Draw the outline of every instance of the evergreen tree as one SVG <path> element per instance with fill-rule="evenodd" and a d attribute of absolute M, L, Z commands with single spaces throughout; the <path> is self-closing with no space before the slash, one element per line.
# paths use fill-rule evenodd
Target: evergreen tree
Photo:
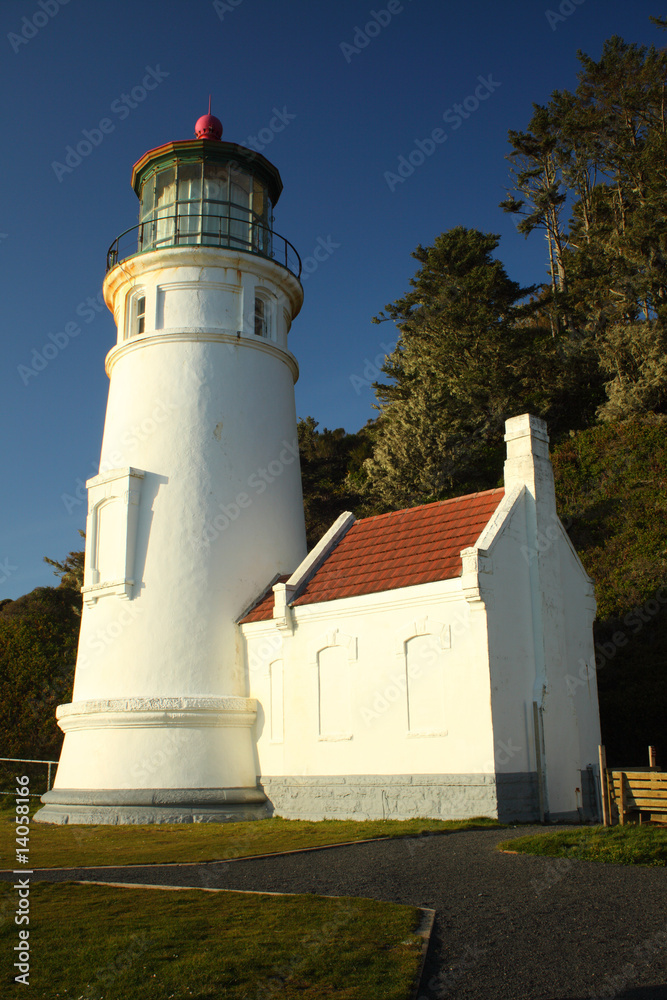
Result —
<path fill-rule="evenodd" d="M 523 216 L 518 228 L 527 235 L 537 228 L 546 230 L 551 292 L 552 326 L 566 331 L 588 364 L 598 362 L 591 386 L 593 396 L 605 385 L 607 395 L 598 412 L 603 419 L 614 419 L 636 413 L 647 407 L 663 411 L 667 406 L 667 370 L 663 361 L 667 314 L 667 52 L 630 44 L 615 36 L 606 41 L 599 62 L 580 52 L 581 71 L 576 93 L 555 91 L 547 107 L 536 106 L 526 132 L 509 132 L 515 191 L 502 204 L 503 209 Z M 571 209 L 569 220 L 564 217 L 567 206 Z"/>
<path fill-rule="evenodd" d="M 382 371 L 393 381 L 375 386 L 382 413 L 377 424 L 373 456 L 364 463 L 366 493 L 376 497 L 384 509 L 420 503 L 458 493 L 488 488 L 496 482 L 502 471 L 504 422 L 507 417 L 528 410 L 562 424 L 572 419 L 565 401 L 572 396 L 570 369 L 558 338 L 554 338 L 538 301 L 523 303 L 535 288 L 522 288 L 508 277 L 501 262 L 491 257 L 500 237 L 457 226 L 437 237 L 432 247 L 418 247 L 412 256 L 422 264 L 407 295 L 391 304 L 375 321 L 390 319 L 397 323 L 400 333 L 395 350 L 388 356 Z"/>
<path fill-rule="evenodd" d="M 554 450 L 552 456 L 559 513 L 585 567 L 594 580 L 597 605 L 595 631 L 597 676 L 603 741 L 607 748 L 609 763 L 618 766 L 640 766 L 646 762 L 646 745 L 657 745 L 659 764 L 667 762 L 667 672 L 664 667 L 667 638 L 667 588 L 667 416 L 646 416 L 594 426 L 565 439 Z M 571 683 L 574 690 L 586 681 L 573 669 Z"/>
<path fill-rule="evenodd" d="M 60 576 L 61 580 L 59 587 L 64 587 L 72 589 L 80 590 L 84 582 L 84 573 L 85 551 L 71 551 L 63 562 L 53 560 L 48 557 L 44 557 L 44 561 L 55 568 L 54 575 Z M 85 532 L 79 529 L 80 536 L 85 539 Z"/>
<path fill-rule="evenodd" d="M 307 540 L 309 549 L 313 547 L 341 513 L 347 510 L 359 511 L 362 501 L 356 480 L 363 461 L 370 453 L 371 428 L 364 428 L 356 434 L 347 434 L 343 428 L 317 430 L 318 424 L 311 416 L 298 421 L 298 432 Z"/>

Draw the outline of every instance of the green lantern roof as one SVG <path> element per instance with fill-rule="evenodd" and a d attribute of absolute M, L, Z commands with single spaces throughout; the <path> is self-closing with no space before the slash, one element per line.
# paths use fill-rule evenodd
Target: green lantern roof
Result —
<path fill-rule="evenodd" d="M 234 143 L 207 139 L 195 139 L 171 142 L 146 152 L 133 168 L 132 175 L 132 187 L 139 198 L 143 180 L 148 171 L 157 165 L 166 166 L 173 161 L 212 162 L 235 165 L 237 169 L 257 177 L 265 183 L 273 205 L 277 202 L 283 189 L 283 185 L 278 169 L 269 161 L 259 153 Z"/>

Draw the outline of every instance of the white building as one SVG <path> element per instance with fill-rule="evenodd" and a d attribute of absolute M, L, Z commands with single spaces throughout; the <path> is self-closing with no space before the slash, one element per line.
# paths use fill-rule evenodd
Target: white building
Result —
<path fill-rule="evenodd" d="M 527 414 L 507 422 L 506 488 L 359 521 L 343 514 L 312 553 L 306 556 L 293 386 L 299 372 L 286 338 L 303 299 L 296 251 L 269 228 L 282 185 L 278 172 L 262 155 L 221 140 L 221 124 L 210 115 L 198 120 L 196 140 L 169 143 L 147 153 L 134 167 L 132 182 L 142 208 L 128 257 L 116 240 L 104 289 L 119 335 L 106 361 L 110 387 L 99 475 L 90 480 L 84 607 L 72 703 L 57 710 L 65 740 L 54 788 L 44 796 L 39 821 L 111 823 L 249 819 L 271 814 L 307 818 L 426 817 L 575 818 L 596 812 L 593 778 L 599 734 L 592 626 L 595 610 L 592 587 L 557 517 L 545 425 Z"/>
<path fill-rule="evenodd" d="M 557 516 L 546 428 L 542 420 L 525 415 L 507 421 L 505 488 L 356 521 L 344 514 L 291 576 L 276 583 L 240 621 L 246 642 L 249 686 L 260 707 L 257 728 L 258 776 L 276 814 L 297 818 L 471 817 L 480 815 L 517 820 L 591 817 L 597 812 L 594 776 L 600 739 L 592 627 L 595 611 L 593 588 Z"/>

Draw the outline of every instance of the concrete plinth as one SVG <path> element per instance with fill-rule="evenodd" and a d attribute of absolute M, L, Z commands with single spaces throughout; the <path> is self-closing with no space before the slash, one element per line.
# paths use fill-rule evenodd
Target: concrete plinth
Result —
<path fill-rule="evenodd" d="M 99 824 L 108 825 L 166 823 L 235 822 L 266 818 L 269 814 L 266 797 L 260 789 L 226 789 L 53 789 L 41 797 L 44 807 L 35 814 L 34 821 L 57 824 Z"/>

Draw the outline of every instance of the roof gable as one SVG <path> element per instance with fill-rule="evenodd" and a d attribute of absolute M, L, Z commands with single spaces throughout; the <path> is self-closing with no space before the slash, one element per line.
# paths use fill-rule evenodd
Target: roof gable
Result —
<path fill-rule="evenodd" d="M 355 521 L 333 548 L 292 602 L 293 606 L 299 606 L 386 591 L 459 577 L 462 571 L 461 550 L 474 544 L 504 496 L 504 488 L 493 490 L 397 511 Z M 273 612 L 273 595 L 270 590 L 240 622 L 245 623 L 270 619 Z"/>

